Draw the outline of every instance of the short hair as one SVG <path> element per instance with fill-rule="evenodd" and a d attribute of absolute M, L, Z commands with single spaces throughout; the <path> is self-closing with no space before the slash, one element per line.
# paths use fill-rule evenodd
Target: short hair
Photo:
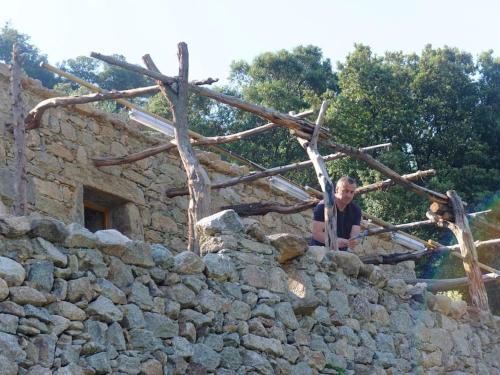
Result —
<path fill-rule="evenodd" d="M 336 184 L 337 186 L 346 183 L 350 185 L 353 184 L 357 185 L 357 181 L 353 178 L 349 176 L 345 175 L 340 178 L 339 179 Z"/>

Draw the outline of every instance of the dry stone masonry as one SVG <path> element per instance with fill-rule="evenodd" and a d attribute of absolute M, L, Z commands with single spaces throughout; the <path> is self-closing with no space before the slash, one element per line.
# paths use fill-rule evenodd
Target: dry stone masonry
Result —
<path fill-rule="evenodd" d="M 411 286 L 396 278 L 387 278 L 380 268 L 362 263 L 356 255 L 344 252 L 326 254 L 324 247 L 308 247 L 303 238 L 287 234 L 267 236 L 255 220 L 242 220 L 232 211 L 224 211 L 199 221 L 197 230 L 201 237 L 202 257 L 186 251 L 171 250 L 162 245 L 133 240 L 114 230 L 91 232 L 77 224 L 66 225 L 54 219 L 33 215 L 26 217 L 0 216 L 0 374 L 149 374 L 294 374 L 496 374 L 500 372 L 499 318 L 467 307 L 463 302 L 427 293 L 421 286 Z"/>

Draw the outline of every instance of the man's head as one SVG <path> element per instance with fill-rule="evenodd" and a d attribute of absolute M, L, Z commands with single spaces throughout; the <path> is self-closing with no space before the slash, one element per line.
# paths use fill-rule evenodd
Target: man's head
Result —
<path fill-rule="evenodd" d="M 352 178 L 348 176 L 343 176 L 337 181 L 335 189 L 335 198 L 339 204 L 346 206 L 353 200 L 354 195 L 357 185 L 356 181 Z"/>

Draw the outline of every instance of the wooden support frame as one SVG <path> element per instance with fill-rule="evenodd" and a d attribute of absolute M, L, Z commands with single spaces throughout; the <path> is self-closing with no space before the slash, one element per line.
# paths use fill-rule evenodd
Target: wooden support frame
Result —
<path fill-rule="evenodd" d="M 306 151 L 316 172 L 316 176 L 323 192 L 324 209 L 325 241 L 325 247 L 329 250 L 333 250 L 338 251 L 337 232 L 337 210 L 334 193 L 334 185 L 328 174 L 324 160 L 317 150 L 320 127 L 323 123 L 328 105 L 328 101 L 323 101 L 316 122 L 316 126 L 311 137 L 310 141 L 297 136 L 297 140 Z"/>
<path fill-rule="evenodd" d="M 163 95 L 165 96 L 169 103 L 172 111 L 175 129 L 175 140 L 177 144 L 180 157 L 187 175 L 190 198 L 188 212 L 188 249 L 200 255 L 200 249 L 195 226 L 198 221 L 210 214 L 210 181 L 208 175 L 199 162 L 190 143 L 187 118 L 189 57 L 187 44 L 183 42 L 178 43 L 179 74 L 175 89 L 165 82 L 159 81 L 157 82 Z M 152 71 L 159 72 L 150 56 L 146 54 L 143 58 L 145 65 Z"/>

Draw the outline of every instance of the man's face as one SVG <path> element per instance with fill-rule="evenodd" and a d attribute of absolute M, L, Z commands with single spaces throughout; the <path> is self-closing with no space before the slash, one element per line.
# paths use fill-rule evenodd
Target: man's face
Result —
<path fill-rule="evenodd" d="M 353 199 L 354 195 L 357 185 L 355 184 L 349 184 L 348 182 L 344 182 L 342 183 L 337 185 L 336 187 L 335 194 L 335 198 L 341 203 L 346 205 L 350 203 Z"/>

